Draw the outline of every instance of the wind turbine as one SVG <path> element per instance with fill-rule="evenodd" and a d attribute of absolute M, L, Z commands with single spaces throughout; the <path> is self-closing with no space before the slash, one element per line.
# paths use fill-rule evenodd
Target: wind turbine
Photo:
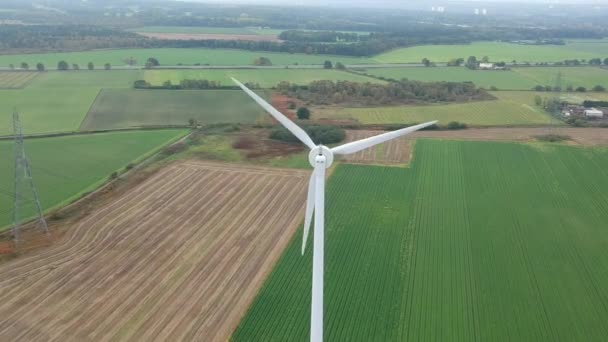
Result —
<path fill-rule="evenodd" d="M 325 170 L 331 166 L 335 155 L 348 155 L 370 147 L 408 134 L 436 123 L 437 121 L 429 122 L 382 134 L 352 142 L 333 148 L 315 144 L 305 131 L 235 78 L 231 78 L 238 86 L 310 149 L 308 160 L 314 169 L 309 182 L 302 246 L 302 256 L 304 253 L 313 213 L 316 210 L 314 226 L 313 249 L 312 296 L 311 313 L 310 342 L 319 342 L 323 340 L 323 309 L 324 233 Z"/>

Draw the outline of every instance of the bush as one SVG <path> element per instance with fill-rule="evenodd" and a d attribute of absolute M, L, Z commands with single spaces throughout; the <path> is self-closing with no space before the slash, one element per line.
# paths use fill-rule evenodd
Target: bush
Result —
<path fill-rule="evenodd" d="M 134 83 L 134 88 L 139 89 L 145 89 L 151 87 L 151 84 L 144 80 L 136 80 Z"/>
<path fill-rule="evenodd" d="M 236 149 L 249 149 L 255 146 L 256 142 L 253 138 L 244 136 L 245 137 L 241 137 L 236 141 L 232 144 L 232 147 Z"/>
<path fill-rule="evenodd" d="M 305 107 L 299 107 L 296 114 L 297 114 L 298 119 L 303 120 L 307 120 L 309 119 L 311 114 L 309 109 Z"/>
<path fill-rule="evenodd" d="M 387 124 L 383 125 L 383 130 L 388 131 L 392 131 L 405 128 L 419 124 L 417 123 L 413 123 L 411 124 Z M 435 124 L 423 128 L 419 130 L 439 130 L 441 129 L 439 125 Z"/>
<path fill-rule="evenodd" d="M 467 127 L 468 126 L 464 123 L 462 123 L 455 121 L 451 121 L 453 122 L 449 122 L 447 126 L 447 129 L 451 130 L 466 129 Z"/>
<path fill-rule="evenodd" d="M 597 85 L 592 88 L 592 90 L 595 92 L 603 92 L 607 89 L 605 87 L 600 85 Z"/>
<path fill-rule="evenodd" d="M 345 130 L 339 127 L 328 125 L 306 125 L 302 127 L 316 144 L 331 144 L 340 142 L 345 139 Z M 272 130 L 269 137 L 272 139 L 287 142 L 301 142 L 293 134 L 283 127 L 279 127 Z"/>
<path fill-rule="evenodd" d="M 162 154 L 166 156 L 172 155 L 183 151 L 187 149 L 187 148 L 186 144 L 182 142 L 179 142 L 172 145 L 166 147 L 162 150 Z"/>
<path fill-rule="evenodd" d="M 109 179 L 114 179 L 118 178 L 118 174 L 116 171 L 112 173 L 109 177 Z"/>
<path fill-rule="evenodd" d="M 132 163 L 129 163 L 125 168 L 126 170 L 130 170 L 134 168 L 136 166 Z"/>
<path fill-rule="evenodd" d="M 546 134 L 544 135 L 539 135 L 534 137 L 539 141 L 548 142 L 559 142 L 569 140 L 571 139 L 570 136 L 557 134 Z"/>
<path fill-rule="evenodd" d="M 578 118 L 569 118 L 565 121 L 570 125 L 576 127 L 582 127 L 586 126 L 586 121 L 582 119 Z"/>
<path fill-rule="evenodd" d="M 57 69 L 61 71 L 64 71 L 69 69 L 69 64 L 65 61 L 60 61 L 59 63 L 58 61 Z"/>

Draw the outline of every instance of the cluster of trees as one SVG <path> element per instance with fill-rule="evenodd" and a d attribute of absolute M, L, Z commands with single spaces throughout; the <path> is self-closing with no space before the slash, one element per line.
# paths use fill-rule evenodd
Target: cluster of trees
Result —
<path fill-rule="evenodd" d="M 383 105 L 412 103 L 449 102 L 490 99 L 493 97 L 470 82 L 425 82 L 405 80 L 386 84 L 362 83 L 347 81 L 316 81 L 304 86 L 297 85 L 286 82 L 278 83 L 276 90 L 286 95 L 298 98 L 308 103 L 317 104 L 337 104 L 346 103 L 360 105 Z"/>
<path fill-rule="evenodd" d="M 282 32 L 278 37 L 279 39 L 287 41 L 304 42 L 356 42 L 360 40 L 367 40 L 369 35 L 360 35 L 356 33 L 351 33 L 331 31 L 314 31 L 292 30 L 288 30 Z"/>
<path fill-rule="evenodd" d="M 19 66 L 20 69 L 23 70 L 30 70 L 30 65 L 26 62 L 22 62 Z M 44 71 L 45 71 L 45 66 L 44 64 L 39 62 L 39 63 L 36 64 L 36 70 L 41 72 Z M 14 64 L 9 64 L 9 69 L 14 70 L 18 69 L 17 68 Z"/>
<path fill-rule="evenodd" d="M 590 65 L 592 65 L 599 66 L 603 64 L 608 66 L 608 58 L 605 58 L 602 62 L 602 59 L 598 58 L 588 59 L 590 60 L 580 59 L 582 60 L 575 59 L 565 60 L 562 62 L 557 62 L 553 64 L 555 65 L 576 66 L 582 65 L 586 63 Z"/>
<path fill-rule="evenodd" d="M 552 86 L 548 85 L 545 86 L 541 85 L 537 85 L 531 90 L 542 92 L 544 91 L 549 92 L 559 92 L 563 90 L 561 87 Z M 570 92 L 585 92 L 589 90 L 586 87 L 582 86 L 575 87 L 571 85 L 568 85 L 565 89 L 565 91 Z M 607 91 L 605 87 L 601 85 L 597 85 L 592 88 L 591 87 L 591 91 L 596 92 L 602 92 Z"/>
<path fill-rule="evenodd" d="M 60 71 L 65 71 L 70 70 L 70 65 L 65 61 L 63 60 L 58 62 L 57 66 L 57 70 Z M 95 66 L 93 62 L 88 62 L 87 65 L 87 69 L 90 70 L 94 70 Z M 80 68 L 79 64 L 75 63 L 74 62 L 71 66 L 72 71 L 73 70 L 80 70 Z M 109 63 L 105 63 L 103 67 L 105 71 L 106 70 L 110 70 L 111 68 L 111 64 Z M 41 63 L 39 63 L 38 66 L 41 66 L 42 70 L 39 69 L 39 71 L 44 71 L 45 66 Z"/>
<path fill-rule="evenodd" d="M 583 106 L 586 107 L 608 107 L 608 101 L 598 101 L 586 100 L 583 102 Z"/>
<path fill-rule="evenodd" d="M 97 26 L 87 25 L 3 25 L 0 37 L 0 51 L 7 53 L 32 52 L 59 51 L 77 51 L 104 48 L 117 48 L 138 46 L 143 38 L 136 34 L 124 31 Z"/>
<path fill-rule="evenodd" d="M 253 65 L 260 66 L 271 66 L 272 64 L 271 60 L 269 58 L 265 57 L 259 57 L 255 59 L 254 58 Z"/>
<path fill-rule="evenodd" d="M 487 56 L 483 56 L 479 61 L 476 56 L 469 56 L 465 62 L 463 58 L 453 59 L 448 62 L 447 66 L 460 66 L 464 63 L 467 68 L 474 70 L 479 68 L 479 63 L 489 63 L 491 59 Z M 506 62 L 500 61 L 493 64 L 497 67 L 506 67 Z"/>
<path fill-rule="evenodd" d="M 135 81 L 133 87 L 137 89 L 166 89 L 170 90 L 193 89 L 240 89 L 236 86 L 231 85 L 229 86 L 223 86 L 219 81 L 202 79 L 185 79 L 181 80 L 179 84 L 174 84 L 169 80 L 165 81 L 162 85 L 153 85 L 145 80 L 139 80 Z M 245 85 L 251 89 L 259 89 L 260 85 L 257 83 L 245 83 Z"/>
<path fill-rule="evenodd" d="M 345 138 L 345 129 L 331 125 L 300 125 L 308 134 L 316 144 L 332 144 L 342 142 Z M 296 143 L 301 142 L 289 131 L 282 126 L 272 129 L 269 136 L 272 139 L 287 142 L 291 142 Z"/>
<path fill-rule="evenodd" d="M 564 45 L 567 43 L 562 39 L 539 39 L 535 40 L 518 40 L 508 41 L 511 43 L 522 45 Z"/>

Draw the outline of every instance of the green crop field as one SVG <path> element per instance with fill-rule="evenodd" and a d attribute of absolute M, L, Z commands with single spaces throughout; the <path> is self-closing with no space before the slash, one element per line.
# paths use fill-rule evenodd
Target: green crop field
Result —
<path fill-rule="evenodd" d="M 0 135 L 7 135 L 12 134 L 12 113 L 15 108 L 20 114 L 24 133 L 29 134 L 74 131 L 78 130 L 81 123 L 99 91 L 95 88 L 28 88 L 18 90 L 0 90 Z"/>
<path fill-rule="evenodd" d="M 307 84 L 316 80 L 346 80 L 356 82 L 373 82 L 377 83 L 382 81 L 373 78 L 335 70 L 313 69 L 274 69 L 270 70 L 256 69 L 245 70 L 243 69 L 224 69 L 220 70 L 145 70 L 145 80 L 154 85 L 159 85 L 168 80 L 175 84 L 179 84 L 180 81 L 186 79 L 204 79 L 218 81 L 223 85 L 234 85 L 229 77 L 234 77 L 243 82 L 250 82 L 257 83 L 261 86 L 267 88 L 276 86 L 279 82 L 284 81 L 299 84 Z"/>
<path fill-rule="evenodd" d="M 84 192 L 92 190 L 98 186 L 112 173 L 143 156 L 156 150 L 167 143 L 185 134 L 186 130 L 161 130 L 153 131 L 121 132 L 33 139 L 25 139 L 25 147 L 31 166 L 34 179 L 43 207 L 47 209 L 63 204 L 77 197 Z M 4 227 L 11 222 L 12 208 L 13 176 L 13 142 L 9 140 L 0 141 L 0 154 L 5 160 L 0 166 L 0 227 Z M 28 216 L 32 214 L 33 206 L 29 205 L 25 209 Z M 29 193 L 22 195 L 30 197 Z"/>
<path fill-rule="evenodd" d="M 39 75 L 35 72 L 24 72 L 18 71 L 20 72 L 0 72 L 0 89 L 17 89 L 22 88 Z"/>
<path fill-rule="evenodd" d="M 72 88 L 76 89 L 87 88 L 132 88 L 134 81 L 142 78 L 142 71 L 138 70 L 116 70 L 104 71 L 106 70 L 82 71 L 52 71 L 43 73 L 33 82 L 27 88 Z"/>
<path fill-rule="evenodd" d="M 561 73 L 562 81 L 562 86 L 564 89 L 568 86 L 572 86 L 575 88 L 581 86 L 585 87 L 590 90 L 597 85 L 601 85 L 608 89 L 608 70 L 597 67 L 527 67 L 525 68 L 513 68 L 514 72 L 533 81 L 534 85 L 546 85 L 555 86 L 558 73 Z"/>
<path fill-rule="evenodd" d="M 451 121 L 457 121 L 476 126 L 527 125 L 541 125 L 551 123 L 550 116 L 546 114 L 542 108 L 535 106 L 534 101 L 535 92 L 503 91 L 505 92 L 491 92 L 498 99 L 494 100 L 442 105 L 402 106 L 359 108 L 342 108 L 332 107 L 320 108 L 312 113 L 317 118 L 354 119 L 364 124 L 382 124 L 422 122 L 436 120 L 445 125 Z"/>
<path fill-rule="evenodd" d="M 23 62 L 27 62 L 31 65 L 41 62 L 45 64 L 47 68 L 56 68 L 58 62 L 64 60 L 70 64 L 77 63 L 81 69 L 86 67 L 87 63 L 91 62 L 100 67 L 107 63 L 116 66 L 124 66 L 126 58 L 132 57 L 136 59 L 139 66 L 144 65 L 149 57 L 157 58 L 161 65 L 176 65 L 180 63 L 191 65 L 195 63 L 217 65 L 252 65 L 254 59 L 264 56 L 269 58 L 274 65 L 311 64 L 322 64 L 326 60 L 348 64 L 374 63 L 372 59 L 341 56 L 276 53 L 264 51 L 255 52 L 242 50 L 196 48 L 189 49 L 169 48 L 160 48 L 158 49 L 133 49 L 99 50 L 82 52 L 12 55 L 0 55 L 0 66 L 7 66 L 11 63 L 17 65 Z"/>
<path fill-rule="evenodd" d="M 463 67 L 435 67 L 431 68 L 423 67 L 402 67 L 400 68 L 371 68 L 364 71 L 371 75 L 388 78 L 399 79 L 406 78 L 410 80 L 426 81 L 430 82 L 443 81 L 461 82 L 470 81 L 481 87 L 488 89 L 495 87 L 501 90 L 528 90 L 539 83 L 512 71 L 471 70 Z"/>
<path fill-rule="evenodd" d="M 415 145 L 415 156 L 410 168 L 400 168 L 339 165 L 331 177 L 327 189 L 325 272 L 325 340 L 333 341 L 602 341 L 608 334 L 608 233 L 605 227 L 608 214 L 608 150 L 562 146 L 421 140 Z M 308 339 L 312 250 L 308 249 L 304 257 L 300 256 L 301 230 L 295 236 L 232 337 L 232 341 L 304 341 Z"/>
<path fill-rule="evenodd" d="M 187 125 L 190 119 L 195 119 L 200 124 L 227 123 L 254 123 L 264 112 L 259 106 L 242 91 L 234 90 L 124 90 L 104 89 L 99 94 L 81 126 L 81 130 L 92 130 L 165 125 Z"/>
<path fill-rule="evenodd" d="M 480 59 L 484 56 L 488 56 L 491 61 L 501 61 L 510 62 L 514 60 L 521 62 L 555 62 L 567 59 L 577 59 L 606 58 L 608 54 L 608 45 L 605 40 L 599 41 L 573 41 L 563 46 L 553 45 L 523 45 L 494 42 L 476 42 L 466 45 L 436 45 L 420 46 L 398 49 L 381 54 L 374 57 L 377 62 L 384 63 L 420 63 L 423 58 L 427 58 L 434 62 L 446 62 L 453 58 L 468 58 L 468 56 L 475 56 Z"/>

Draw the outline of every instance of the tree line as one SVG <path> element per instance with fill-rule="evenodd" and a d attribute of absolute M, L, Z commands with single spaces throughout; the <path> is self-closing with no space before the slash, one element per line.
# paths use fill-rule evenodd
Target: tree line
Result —
<path fill-rule="evenodd" d="M 241 89 L 235 85 L 222 85 L 220 81 L 201 79 L 183 79 L 177 84 L 173 84 L 169 79 L 160 85 L 153 85 L 145 80 L 136 80 L 132 86 L 136 89 L 154 89 L 177 90 L 194 90 L 217 89 L 225 89 L 236 90 Z M 251 89 L 257 89 L 261 88 L 258 83 L 250 82 L 246 82 L 245 85 Z"/>
<path fill-rule="evenodd" d="M 365 105 L 389 105 L 446 102 L 455 102 L 477 100 L 494 99 L 491 95 L 469 82 L 422 82 L 403 79 L 403 80 L 386 84 L 366 83 L 360 83 L 348 81 L 314 81 L 307 85 L 298 85 L 287 82 L 280 82 L 276 87 L 277 91 L 285 95 L 297 98 L 311 104 L 322 105 L 336 104 Z"/>
<path fill-rule="evenodd" d="M 288 30 L 282 32 L 278 37 L 279 39 L 288 41 L 307 42 L 355 42 L 368 39 L 370 35 L 360 35 L 356 33 L 333 31 L 315 31 L 293 30 Z"/>
<path fill-rule="evenodd" d="M 6 53 L 58 51 L 78 51 L 103 48 L 202 48 L 224 48 L 260 51 L 357 56 L 372 56 L 392 49 L 417 45 L 450 44 L 465 44 L 475 41 L 500 40 L 506 36 L 516 36 L 528 39 L 535 39 L 537 35 L 550 36 L 562 34 L 568 36 L 597 36 L 578 31 L 509 29 L 497 30 L 490 28 L 473 28 L 444 27 L 437 25 L 410 24 L 407 30 L 392 32 L 373 32 L 368 35 L 330 31 L 315 31 L 287 30 L 280 35 L 284 42 L 256 41 L 221 40 L 210 39 L 204 40 L 165 40 L 149 38 L 125 31 L 89 25 L 56 25 L 6 26 L 0 36 L 0 49 Z"/>

